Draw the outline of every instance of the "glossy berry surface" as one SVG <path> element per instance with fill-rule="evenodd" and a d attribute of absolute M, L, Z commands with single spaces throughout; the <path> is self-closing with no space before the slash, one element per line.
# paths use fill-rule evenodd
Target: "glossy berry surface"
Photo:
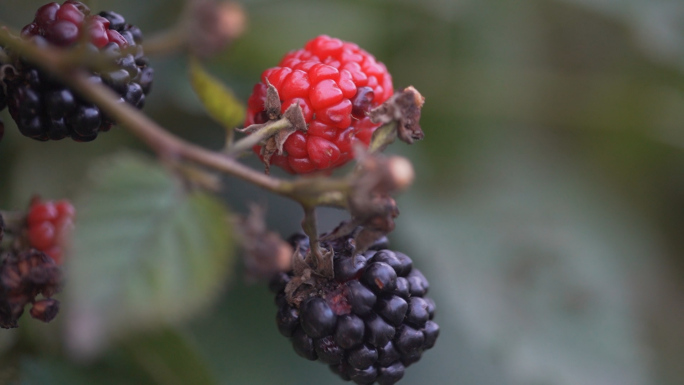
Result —
<path fill-rule="evenodd" d="M 27 217 L 27 234 L 30 245 L 34 248 L 45 253 L 58 264 L 62 263 L 63 247 L 68 239 L 74 226 L 75 210 L 72 204 L 66 200 L 56 201 L 48 201 L 34 200 L 31 205 Z"/>
<path fill-rule="evenodd" d="M 403 378 L 406 368 L 421 359 L 423 352 L 433 347 L 439 335 L 439 326 L 434 321 L 435 303 L 425 295 L 429 289 L 429 285 L 423 274 L 413 266 L 411 259 L 402 253 L 389 250 L 386 240 L 375 244 L 368 253 L 354 255 L 349 239 L 343 238 L 321 245 L 334 251 L 334 279 L 318 278 L 315 286 L 299 304 L 288 302 L 284 290 L 292 278 L 292 273 L 279 273 L 271 282 L 270 289 L 275 292 L 278 309 L 276 316 L 279 331 L 290 340 L 296 353 L 309 360 L 317 360 L 329 366 L 332 372 L 344 380 L 364 384 L 392 385 Z M 305 251 L 309 248 L 308 240 L 301 236 L 294 236 L 289 239 L 293 247 Z M 414 290 L 409 289 L 413 280 Z"/>
<path fill-rule="evenodd" d="M 285 55 L 278 65 L 263 72 L 260 83 L 256 84 L 248 101 L 248 108 L 245 126 L 266 121 L 264 106 L 268 81 L 278 90 L 283 112 L 295 102 L 301 106 L 308 128 L 306 132 L 297 131 L 285 141 L 283 154 L 274 154 L 269 163 L 277 165 L 291 173 L 300 174 L 333 169 L 347 163 L 353 156 L 353 145 L 358 142 L 368 147 L 373 131 L 378 127 L 365 114 L 371 109 L 380 105 L 393 94 L 392 78 L 383 64 L 355 44 L 322 35 L 308 42 L 303 49 L 293 51 Z M 259 154 L 261 149 L 257 146 L 254 150 Z"/>
<path fill-rule="evenodd" d="M 104 72 L 93 70 L 89 78 L 91 82 L 103 84 L 115 91 L 122 101 L 141 109 L 150 90 L 153 72 L 142 50 L 142 35 L 139 28 L 126 23 L 122 16 L 113 12 L 103 12 L 93 15 L 87 6 L 77 1 L 68 0 L 61 4 L 52 2 L 38 9 L 32 22 L 22 29 L 21 36 L 39 46 L 51 46 L 63 49 L 78 47 L 91 54 L 100 54 L 112 61 L 115 68 Z M 85 142 L 94 140 L 100 132 L 108 131 L 114 122 L 97 107 L 82 98 L 75 92 L 19 57 L 12 63 L 16 73 L 4 79 L 7 86 L 7 103 L 12 117 L 23 135 L 40 141 L 57 140 L 69 137 L 76 141 Z"/>

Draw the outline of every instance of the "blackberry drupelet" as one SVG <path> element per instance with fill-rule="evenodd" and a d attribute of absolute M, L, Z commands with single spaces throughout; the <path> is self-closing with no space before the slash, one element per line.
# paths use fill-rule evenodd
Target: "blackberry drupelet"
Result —
<path fill-rule="evenodd" d="M 309 360 L 318 360 L 328 365 L 332 371 L 346 381 L 353 381 L 359 384 L 371 384 L 376 382 L 381 385 L 396 384 L 403 376 L 406 368 L 420 359 L 424 351 L 433 347 L 439 334 L 439 326 L 434 322 L 435 302 L 425 296 L 429 288 L 428 282 L 420 271 L 414 267 L 410 258 L 402 253 L 389 250 L 386 237 L 377 242 L 366 253 L 353 255 L 351 236 L 321 244 L 325 248 L 334 250 L 334 279 L 315 278 L 315 287 L 307 291 L 299 304 L 291 297 L 289 302 L 284 290 L 293 277 L 292 273 L 281 273 L 271 280 L 270 288 L 276 295 L 277 312 L 276 320 L 280 333 L 290 339 L 297 354 Z M 289 238 L 291 245 L 305 253 L 309 247 L 308 239 L 300 233 Z"/>
<path fill-rule="evenodd" d="M 120 100 L 141 109 L 152 85 L 153 71 L 142 51 L 142 34 L 139 28 L 126 23 L 122 16 L 113 12 L 102 12 L 98 15 L 91 15 L 88 7 L 78 1 L 68 0 L 61 4 L 50 2 L 37 10 L 34 21 L 23 28 L 21 36 L 39 46 L 54 46 L 65 49 L 80 47 L 91 53 L 99 53 L 112 60 L 113 68 L 103 72 L 91 71 L 90 81 L 108 86 L 120 96 Z M 100 132 L 108 131 L 114 122 L 96 106 L 83 99 L 79 95 L 31 64 L 14 56 L 12 63 L 15 70 L 13 75 L 5 77 L 7 88 L 7 100 L 10 113 L 22 134 L 37 140 L 58 140 L 69 137 L 76 141 L 85 142 L 94 140 Z"/>

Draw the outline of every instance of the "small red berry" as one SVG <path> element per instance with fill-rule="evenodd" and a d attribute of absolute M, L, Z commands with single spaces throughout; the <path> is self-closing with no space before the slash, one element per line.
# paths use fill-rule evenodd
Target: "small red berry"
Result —
<path fill-rule="evenodd" d="M 331 170 L 344 164 L 353 158 L 353 144 L 358 143 L 368 146 L 372 133 L 379 125 L 371 123 L 367 113 L 387 100 L 393 93 L 392 79 L 385 66 L 356 45 L 323 35 L 308 42 L 303 49 L 293 51 L 285 55 L 277 67 L 268 69 L 262 73 L 261 82 L 256 85 L 248 101 L 248 111 L 245 126 L 257 123 L 263 123 L 268 119 L 263 108 L 266 97 L 267 81 L 276 88 L 281 100 L 283 112 L 294 102 L 300 103 L 309 130 L 290 135 L 284 144 L 284 154 L 274 154 L 269 160 L 270 164 L 279 166 L 289 172 L 300 174 L 323 170 Z M 260 153 L 262 148 L 255 146 L 255 152 Z"/>
<path fill-rule="evenodd" d="M 55 239 L 55 226 L 50 222 L 46 221 L 30 227 L 28 233 L 29 241 L 33 247 L 39 250 L 44 251 L 48 249 L 53 246 Z"/>
<path fill-rule="evenodd" d="M 51 202 L 45 202 L 43 203 L 37 203 L 33 204 L 29 212 L 27 220 L 30 227 L 39 225 L 44 222 L 51 222 L 57 219 L 60 214 L 56 206 Z"/>
<path fill-rule="evenodd" d="M 75 208 L 71 203 L 65 200 L 61 200 L 56 202 L 34 199 L 31 204 L 27 218 L 27 237 L 31 247 L 40 250 L 49 256 L 58 264 L 62 262 L 63 245 L 67 243 L 74 226 Z"/>

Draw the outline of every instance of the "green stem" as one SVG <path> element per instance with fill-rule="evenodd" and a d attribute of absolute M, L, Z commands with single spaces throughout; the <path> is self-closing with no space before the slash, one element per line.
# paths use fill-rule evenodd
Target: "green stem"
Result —
<path fill-rule="evenodd" d="M 138 110 L 128 104 L 119 102 L 119 97 L 111 90 L 103 85 L 90 82 L 86 72 L 79 68 L 74 61 L 73 53 L 50 47 L 38 47 L 27 41 L 16 37 L 7 30 L 0 30 L 0 43 L 22 57 L 76 90 L 79 94 L 100 107 L 103 111 L 145 143 L 163 159 L 170 160 L 182 159 L 194 162 L 231 175 L 293 200 L 310 207 L 322 205 L 341 208 L 345 208 L 351 185 L 349 177 L 338 179 L 319 177 L 300 178 L 290 181 L 274 178 L 249 168 L 220 152 L 207 149 L 188 142 L 172 134 Z M 235 153 L 249 147 L 251 139 L 247 139 L 233 146 Z M 286 123 L 282 121 L 277 121 L 273 129 Z"/>
<path fill-rule="evenodd" d="M 236 157 L 242 154 L 243 152 L 251 150 L 254 146 L 266 139 L 276 134 L 281 130 L 291 127 L 291 123 L 287 119 L 283 118 L 278 120 L 267 123 L 260 129 L 245 137 L 233 143 L 231 147 L 226 150 L 226 155 L 232 157 Z"/>

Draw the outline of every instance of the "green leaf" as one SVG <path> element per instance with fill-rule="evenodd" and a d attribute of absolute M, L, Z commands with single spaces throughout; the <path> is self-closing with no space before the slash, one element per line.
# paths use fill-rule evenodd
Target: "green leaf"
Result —
<path fill-rule="evenodd" d="M 124 352 L 158 384 L 169 385 L 181 385 L 185 384 L 204 385 L 212 385 L 217 383 L 216 378 L 195 347 L 186 336 L 172 329 L 165 329 L 157 333 L 147 333 L 143 339 L 136 338 L 123 348 Z"/>
<path fill-rule="evenodd" d="M 72 251 L 67 268 L 67 327 L 69 348 L 76 354 L 89 356 L 101 350 L 110 339 L 136 330 L 145 329 L 187 318 L 203 308 L 223 286 L 231 257 L 231 231 L 225 207 L 209 195 L 201 193 L 187 193 L 178 182 L 159 165 L 138 156 L 124 154 L 96 164 L 92 170 L 90 186 L 75 203 L 78 213 Z"/>
<path fill-rule="evenodd" d="M 209 74 L 202 66 L 197 59 L 193 58 L 190 61 L 190 77 L 193 88 L 210 116 L 226 128 L 231 130 L 241 123 L 245 118 L 245 107 L 236 97 L 231 90 L 227 87 L 218 79 Z"/>

